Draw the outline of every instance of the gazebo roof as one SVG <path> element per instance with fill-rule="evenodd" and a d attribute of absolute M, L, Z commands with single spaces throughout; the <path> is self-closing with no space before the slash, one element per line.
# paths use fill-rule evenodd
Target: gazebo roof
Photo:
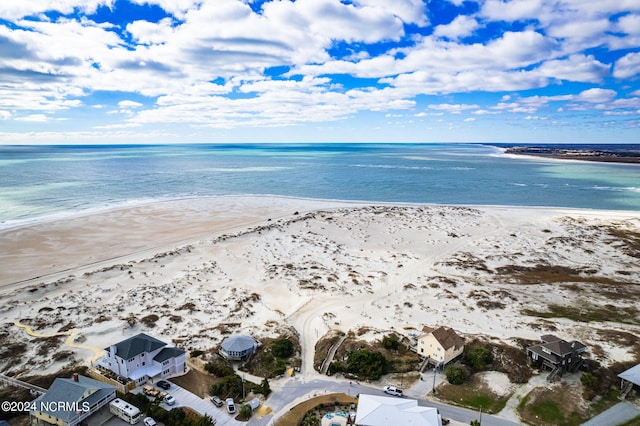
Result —
<path fill-rule="evenodd" d="M 221 345 L 223 350 L 228 353 L 235 352 L 243 352 L 254 348 L 258 344 L 253 338 L 249 336 L 240 335 L 236 336 L 229 337 L 224 340 Z"/>
<path fill-rule="evenodd" d="M 636 385 L 640 385 L 640 364 L 637 365 L 619 374 L 618 377 L 619 377 L 629 382 L 631 382 Z"/>

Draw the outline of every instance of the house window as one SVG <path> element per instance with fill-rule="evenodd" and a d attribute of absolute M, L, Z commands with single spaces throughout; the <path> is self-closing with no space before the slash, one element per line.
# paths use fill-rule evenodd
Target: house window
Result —
<path fill-rule="evenodd" d="M 421 348 L 421 353 L 424 353 L 424 348 Z"/>
<path fill-rule="evenodd" d="M 129 362 L 133 362 L 134 360 L 134 358 L 132 358 L 127 361 Z"/>
<path fill-rule="evenodd" d="M 437 351 L 441 351 L 441 347 L 439 347 L 438 346 Z"/>
<path fill-rule="evenodd" d="M 142 363 L 142 366 L 145 366 L 146 362 L 144 360 Z"/>
<path fill-rule="evenodd" d="M 169 364 L 170 360 L 167 360 L 163 362 L 163 366 L 164 364 L 165 366 Z"/>

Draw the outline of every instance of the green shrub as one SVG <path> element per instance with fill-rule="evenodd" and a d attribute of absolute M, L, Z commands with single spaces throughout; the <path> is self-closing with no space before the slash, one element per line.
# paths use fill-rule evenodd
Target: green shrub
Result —
<path fill-rule="evenodd" d="M 338 361 L 335 361 L 331 362 L 328 369 L 328 373 L 329 375 L 333 375 L 337 373 L 345 371 L 345 367 L 346 368 L 344 364 Z"/>
<path fill-rule="evenodd" d="M 230 366 L 223 361 L 218 359 L 208 362 L 205 366 L 206 371 L 213 375 L 217 377 L 224 377 L 236 374 L 235 373 L 235 370 Z"/>
<path fill-rule="evenodd" d="M 382 345 L 385 349 L 390 350 L 397 350 L 399 349 L 399 345 L 400 343 L 398 337 L 395 335 L 391 334 L 383 337 L 382 341 Z"/>
<path fill-rule="evenodd" d="M 265 396 L 263 397 L 267 398 L 271 392 L 270 385 L 267 379 L 268 378 L 264 378 L 262 382 L 260 388 L 261 386 L 260 392 Z"/>
<path fill-rule="evenodd" d="M 597 386 L 598 382 L 598 378 L 593 374 L 586 372 L 588 373 L 583 373 L 580 378 L 581 383 L 586 387 L 590 388 L 594 388 Z"/>
<path fill-rule="evenodd" d="M 459 365 L 451 365 L 445 368 L 445 374 L 448 382 L 454 385 L 458 385 L 462 384 L 466 380 L 467 376 L 465 369 Z"/>
<path fill-rule="evenodd" d="M 482 370 L 489 364 L 493 363 L 493 356 L 490 350 L 484 347 L 480 346 L 476 346 L 471 348 L 465 352 L 464 359 L 465 363 L 477 371 Z"/>
<path fill-rule="evenodd" d="M 384 374 L 388 372 L 389 363 L 385 357 L 379 352 L 372 352 L 364 349 L 360 349 L 349 353 L 346 365 L 346 371 L 353 374 L 363 377 L 369 380 L 378 380 Z"/>
<path fill-rule="evenodd" d="M 294 344 L 288 339 L 284 338 L 282 339 L 278 339 L 273 341 L 271 345 L 271 351 L 273 355 L 278 358 L 287 358 L 291 357 L 294 353 Z"/>

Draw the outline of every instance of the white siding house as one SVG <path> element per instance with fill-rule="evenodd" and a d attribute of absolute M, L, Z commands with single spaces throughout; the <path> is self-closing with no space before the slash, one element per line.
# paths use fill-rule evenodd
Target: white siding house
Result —
<path fill-rule="evenodd" d="M 168 347 L 166 343 L 145 334 L 141 333 L 104 349 L 107 354 L 96 363 L 101 366 L 110 370 L 119 376 L 135 381 L 138 385 L 158 379 L 179 375 L 186 373 L 186 351 L 173 347 Z"/>
<path fill-rule="evenodd" d="M 424 328 L 425 333 L 418 338 L 417 353 L 422 356 L 431 359 L 430 363 L 445 365 L 463 353 L 464 349 L 464 339 L 455 333 L 453 329 L 442 327 L 435 329 Z"/>

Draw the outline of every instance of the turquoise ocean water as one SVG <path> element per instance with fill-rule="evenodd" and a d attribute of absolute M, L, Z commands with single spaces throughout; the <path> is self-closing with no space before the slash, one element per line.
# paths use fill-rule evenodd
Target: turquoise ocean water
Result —
<path fill-rule="evenodd" d="M 502 154 L 501 149 L 489 145 L 461 144 L 254 144 L 215 145 L 100 146 L 0 146 L 0 229 L 71 214 L 157 200 L 200 196 L 253 194 L 345 200 L 476 205 L 546 206 L 640 211 L 640 166 L 632 165 L 511 158 Z"/>

